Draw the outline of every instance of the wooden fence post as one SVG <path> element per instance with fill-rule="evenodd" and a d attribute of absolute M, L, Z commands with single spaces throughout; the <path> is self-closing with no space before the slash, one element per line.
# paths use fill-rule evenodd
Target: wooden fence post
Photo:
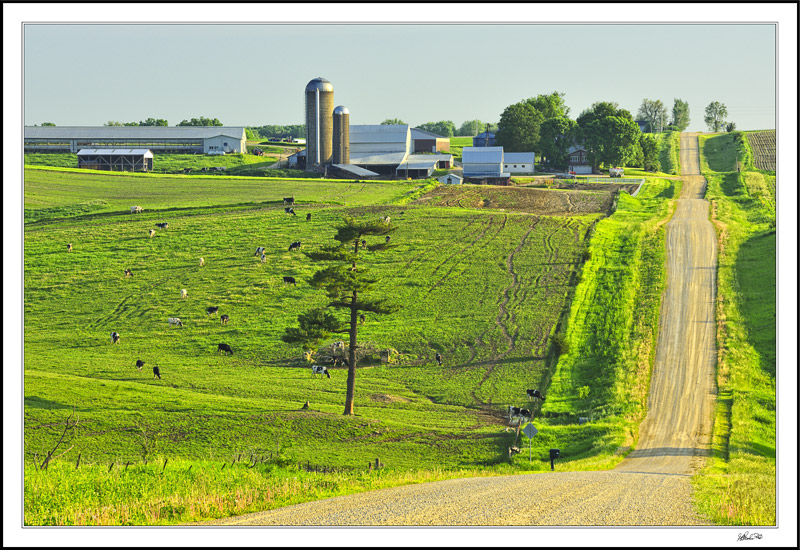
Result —
<path fill-rule="evenodd" d="M 80 464 L 81 454 L 80 452 L 79 454 L 76 463 L 76 469 L 78 469 Z"/>
<path fill-rule="evenodd" d="M 166 458 L 164 464 L 162 468 L 162 472 L 164 471 L 168 460 L 168 458 Z"/>

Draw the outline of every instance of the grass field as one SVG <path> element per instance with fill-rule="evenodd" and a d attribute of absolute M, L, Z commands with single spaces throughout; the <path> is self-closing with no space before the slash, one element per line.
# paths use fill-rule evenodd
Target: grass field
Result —
<path fill-rule="evenodd" d="M 389 485 L 450 476 L 547 469 L 546 450 L 557 444 L 562 450 L 562 470 L 601 466 L 590 449 L 596 444 L 607 450 L 617 443 L 602 422 L 582 429 L 554 424 L 533 445 L 539 461 L 509 464 L 506 449 L 517 440 L 501 416 L 508 404 L 526 404 L 525 387 L 546 387 L 552 362 L 551 335 L 565 312 L 585 256 L 587 233 L 601 214 L 542 216 L 520 211 L 406 204 L 436 186 L 435 182 L 317 182 L 215 177 L 140 176 L 25 170 L 25 397 L 26 523 L 35 524 L 154 522 L 166 524 L 218 516 L 375 486 L 363 478 L 367 463 L 381 458 Z M 396 314 L 367 318 L 358 338 L 378 348 L 393 347 L 402 353 L 400 364 L 365 363 L 356 382 L 355 417 L 342 416 L 346 374 L 335 368 L 330 379 L 313 377 L 299 350 L 279 340 L 298 315 L 327 301 L 306 282 L 317 268 L 301 253 L 330 242 L 335 225 L 344 213 L 366 217 L 388 215 L 397 226 L 391 250 L 369 259 L 382 279 L 377 290 L 403 306 Z M 277 489 L 268 481 L 239 481 L 211 473 L 238 456 L 266 458 L 246 475 L 298 476 L 296 462 L 338 469 L 337 474 L 310 474 L 324 490 Z M 59 500 L 47 496 L 53 488 L 96 484 L 109 494 L 124 495 L 133 515 L 109 509 L 99 501 L 85 509 L 80 494 Z M 222 496 L 212 509 L 197 494 L 181 489 L 187 478 L 175 472 L 156 476 L 163 459 L 166 472 L 185 467 L 208 481 L 209 493 Z M 34 468 L 55 444 L 74 406 L 80 424 L 49 472 Z M 232 319 L 225 327 L 204 312 L 213 304 Z M 295 195 L 297 218 L 283 213 L 282 196 Z M 220 341 L 232 345 L 234 356 L 218 355 Z M 252 255 L 257 246 L 267 247 L 266 264 Z M 169 228 L 147 237 L 156 222 L 169 222 Z M 166 317 L 181 317 L 184 327 L 168 327 Z M 81 454 L 82 465 L 74 476 L 66 474 Z M 282 284 L 284 274 L 297 278 L 297 287 Z M 302 241 L 301 252 L 286 251 L 292 241 Z M 110 344 L 110 331 L 121 333 L 120 344 Z M 142 215 L 128 213 L 134 203 L 145 207 Z M 445 359 L 441 368 L 432 359 L 438 350 Z M 162 380 L 152 378 L 153 365 L 160 366 Z M 134 367 L 137 358 L 147 362 L 141 373 Z M 139 484 L 129 482 L 133 470 L 141 475 Z"/>
<path fill-rule="evenodd" d="M 240 154 L 218 155 L 214 156 L 198 154 L 155 154 L 153 161 L 153 173 L 159 173 L 174 174 L 183 173 L 184 169 L 198 171 L 205 167 L 226 167 L 226 174 L 235 175 L 248 171 L 266 168 L 277 161 L 277 155 L 282 149 L 278 147 L 264 147 L 265 156 L 260 156 L 249 154 Z M 67 168 L 78 168 L 77 154 L 71 153 L 25 153 L 23 163 L 27 166 L 51 166 Z"/>
<path fill-rule="evenodd" d="M 707 196 L 711 202 L 719 243 L 717 315 L 718 329 L 718 364 L 717 368 L 718 404 L 713 437 L 713 457 L 704 471 L 694 478 L 696 497 L 701 509 L 718 524 L 739 525 L 775 525 L 776 516 L 776 296 L 775 173 L 755 169 L 744 143 L 733 133 L 700 137 L 702 171 L 708 182 Z"/>

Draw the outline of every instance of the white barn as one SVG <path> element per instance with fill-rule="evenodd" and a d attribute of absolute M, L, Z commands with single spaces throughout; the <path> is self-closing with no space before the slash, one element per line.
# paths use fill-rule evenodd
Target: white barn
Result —
<path fill-rule="evenodd" d="M 466 182 L 476 183 L 507 184 L 510 177 L 510 173 L 504 171 L 504 154 L 503 147 L 464 147 L 462 151 L 462 157 L 463 175 Z"/>
<path fill-rule="evenodd" d="M 519 173 L 531 174 L 534 173 L 535 153 L 533 152 L 504 152 L 504 171 L 512 174 Z"/>
<path fill-rule="evenodd" d="M 76 153 L 82 149 L 148 149 L 155 153 L 246 153 L 246 135 L 244 127 L 212 126 L 208 127 L 192 126 L 101 126 L 97 127 L 83 126 L 25 126 L 24 131 L 24 152 L 67 152 Z"/>
<path fill-rule="evenodd" d="M 349 129 L 350 133 L 350 163 L 383 174 L 394 173 L 398 166 L 406 162 L 410 151 L 411 143 L 411 134 L 409 125 L 351 125 Z"/>

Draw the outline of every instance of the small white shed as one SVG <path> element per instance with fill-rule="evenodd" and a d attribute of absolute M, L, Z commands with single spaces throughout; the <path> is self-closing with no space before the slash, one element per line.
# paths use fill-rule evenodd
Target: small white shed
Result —
<path fill-rule="evenodd" d="M 441 183 L 448 184 L 463 184 L 463 178 L 457 174 L 452 173 L 439 177 L 438 179 Z"/>

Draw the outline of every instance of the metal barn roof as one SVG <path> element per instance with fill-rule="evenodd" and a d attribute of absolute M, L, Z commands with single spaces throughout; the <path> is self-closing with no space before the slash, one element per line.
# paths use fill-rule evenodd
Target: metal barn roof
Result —
<path fill-rule="evenodd" d="M 101 126 L 97 127 L 89 126 L 26 126 L 24 130 L 24 138 L 29 139 L 83 139 L 101 138 L 116 139 L 184 139 L 189 138 L 206 139 L 221 136 L 226 136 L 238 139 L 245 139 L 245 128 L 241 127 L 212 126 L 208 127 L 192 126 Z"/>
<path fill-rule="evenodd" d="M 142 155 L 146 158 L 153 158 L 154 156 L 151 150 L 147 149 L 82 149 L 76 155 L 81 156 L 108 155 Z"/>
<path fill-rule="evenodd" d="M 406 152 L 386 153 L 357 153 L 353 152 L 351 147 L 350 160 L 351 164 L 368 165 L 398 165 L 406 161 Z"/>
<path fill-rule="evenodd" d="M 503 147 L 464 147 L 462 151 L 462 164 L 475 163 L 490 163 L 494 162 L 499 163 L 503 162 Z"/>
<path fill-rule="evenodd" d="M 417 128 L 411 128 L 411 135 L 412 139 L 434 139 L 432 138 L 441 139 L 449 139 L 449 138 L 424 130 Z"/>
<path fill-rule="evenodd" d="M 378 176 L 379 174 L 355 165 L 351 164 L 333 164 L 333 166 L 341 170 L 354 174 L 354 175 L 367 177 L 374 176 Z"/>
<path fill-rule="evenodd" d="M 355 143 L 387 143 L 397 142 L 406 143 L 409 130 L 409 125 L 350 125 L 350 141 L 351 145 Z"/>
<path fill-rule="evenodd" d="M 504 152 L 504 164 L 515 163 L 522 163 L 533 164 L 535 161 L 535 152 Z"/>

